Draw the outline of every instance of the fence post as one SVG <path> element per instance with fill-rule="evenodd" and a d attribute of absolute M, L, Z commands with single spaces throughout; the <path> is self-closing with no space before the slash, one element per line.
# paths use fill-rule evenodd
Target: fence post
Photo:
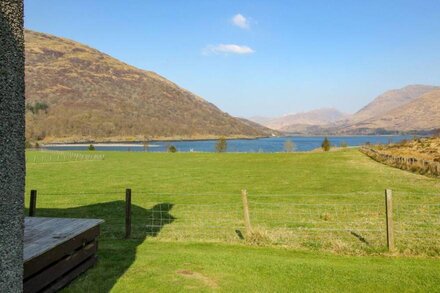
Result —
<path fill-rule="evenodd" d="M 250 219 L 249 208 L 247 192 L 247 190 L 242 190 L 241 196 L 242 195 L 243 208 L 245 227 L 246 231 L 246 235 L 250 235 L 252 231 Z"/>
<path fill-rule="evenodd" d="M 125 237 L 126 239 L 130 238 L 131 234 L 131 189 L 126 189 L 126 197 L 125 216 Z"/>
<path fill-rule="evenodd" d="M 31 190 L 30 197 L 29 215 L 29 217 L 34 217 L 35 215 L 36 206 L 37 190 Z"/>
<path fill-rule="evenodd" d="M 394 241 L 393 220 L 393 216 L 392 195 L 392 190 L 386 188 L 385 193 L 385 197 L 386 217 L 386 224 L 387 242 L 387 246 L 389 251 L 393 251 L 394 249 Z"/>

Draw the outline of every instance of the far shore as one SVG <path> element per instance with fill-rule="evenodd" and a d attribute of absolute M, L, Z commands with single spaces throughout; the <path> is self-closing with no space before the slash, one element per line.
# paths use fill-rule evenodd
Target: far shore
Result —
<path fill-rule="evenodd" d="M 110 146 L 133 147 L 144 147 L 144 141 L 139 139 L 130 140 L 124 139 L 106 140 L 108 139 L 100 140 L 79 140 L 77 141 L 68 139 L 63 141 L 51 140 L 38 142 L 45 146 L 89 146 L 90 144 L 109 147 Z M 269 138 L 294 137 L 326 137 L 330 138 L 335 137 L 367 137 L 380 136 L 384 137 L 399 136 L 416 136 L 414 137 L 425 136 L 418 134 L 382 134 L 378 135 L 374 134 L 365 134 L 349 135 L 345 134 L 341 135 L 313 135 L 287 134 L 283 135 L 254 137 L 223 137 L 228 140 L 249 140 Z M 217 140 L 221 137 L 190 138 L 174 138 L 158 138 L 145 140 L 146 143 L 162 142 L 185 141 L 212 141 Z M 148 144 L 148 146 L 154 147 L 154 145 Z"/>
<path fill-rule="evenodd" d="M 104 147 L 144 147 L 145 145 L 144 144 L 134 143 L 51 143 L 49 144 L 42 144 L 43 147 L 87 147 L 91 144 L 95 146 Z M 160 147 L 159 145 L 147 144 L 146 146 L 151 147 Z"/>

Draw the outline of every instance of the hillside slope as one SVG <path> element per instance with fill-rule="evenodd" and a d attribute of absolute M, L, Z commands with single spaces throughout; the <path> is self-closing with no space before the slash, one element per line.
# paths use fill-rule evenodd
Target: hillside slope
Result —
<path fill-rule="evenodd" d="M 28 107 L 27 118 L 27 138 L 32 140 L 41 139 L 48 141 L 123 140 L 134 140 L 168 138 L 203 138 L 223 136 L 230 137 L 248 137 L 272 135 L 273 131 L 261 126 L 244 122 L 221 111 L 214 105 L 169 81 L 153 72 L 141 70 L 126 64 L 94 49 L 70 40 L 32 31 L 25 31 L 26 62 L 26 99 Z"/>
<path fill-rule="evenodd" d="M 352 127 L 361 128 L 378 129 L 380 128 L 392 131 L 409 131 L 432 130 L 440 128 L 440 90 L 434 90 L 423 95 L 404 105 L 394 109 L 386 113 L 379 118 L 373 118 L 356 124 Z"/>
<path fill-rule="evenodd" d="M 350 122 L 354 123 L 366 120 L 375 117 L 379 117 L 386 113 L 390 111 L 406 104 L 428 92 L 433 90 L 440 89 L 440 87 L 433 86 L 427 85 L 410 85 L 400 89 L 396 89 L 388 91 L 375 98 L 375 99 L 363 108 L 356 113 L 350 118 Z"/>

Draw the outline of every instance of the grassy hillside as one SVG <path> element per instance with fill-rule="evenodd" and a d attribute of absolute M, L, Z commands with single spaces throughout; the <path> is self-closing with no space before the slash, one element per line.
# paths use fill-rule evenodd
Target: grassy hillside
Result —
<path fill-rule="evenodd" d="M 363 152 L 379 162 L 405 170 L 407 170 L 429 176 L 440 177 L 440 137 L 434 137 L 432 138 L 420 138 L 407 141 L 403 141 L 397 144 L 381 145 L 360 148 Z"/>
<path fill-rule="evenodd" d="M 244 122 L 221 111 L 214 105 L 169 81 L 153 72 L 135 68 L 94 49 L 73 41 L 41 33 L 25 31 L 26 62 L 26 100 L 28 107 L 26 118 L 27 128 L 27 138 L 31 140 L 60 141 L 107 140 L 138 140 L 168 138 L 202 138 L 223 136 L 232 137 L 244 137 L 267 136 L 273 132 L 261 126 Z"/>
<path fill-rule="evenodd" d="M 440 162 L 440 137 L 434 137 L 428 138 L 421 138 L 405 141 L 395 144 L 379 146 L 377 148 L 383 152 L 389 154 L 396 156 L 400 156 L 413 157 L 425 160 L 429 160 L 433 161 Z"/>
<path fill-rule="evenodd" d="M 106 291 L 112 288 L 117 292 L 142 290 L 169 291 L 203 290 L 236 291 L 287 291 L 358 290 L 369 291 L 386 290 L 433 290 L 440 280 L 440 268 L 437 260 L 428 260 L 426 256 L 438 257 L 440 253 L 436 244 L 440 238 L 436 224 L 440 210 L 438 195 L 440 181 L 396 169 L 377 163 L 356 150 L 348 149 L 329 153 L 254 154 L 176 153 L 142 153 L 92 152 L 105 157 L 72 156 L 56 157 L 50 152 L 28 152 L 26 189 L 38 189 L 37 216 L 93 217 L 105 219 L 100 242 L 100 263 L 69 287 L 66 292 Z M 397 251 L 390 254 L 385 251 L 383 191 L 386 187 L 394 190 L 396 242 Z M 123 240 L 124 190 L 127 186 L 133 189 L 133 240 Z M 245 235 L 240 191 L 244 188 L 248 189 L 252 225 L 256 232 L 252 237 L 241 239 L 240 234 Z M 406 255 L 420 258 L 405 258 Z M 46 159 L 33 159 L 42 156 Z"/>

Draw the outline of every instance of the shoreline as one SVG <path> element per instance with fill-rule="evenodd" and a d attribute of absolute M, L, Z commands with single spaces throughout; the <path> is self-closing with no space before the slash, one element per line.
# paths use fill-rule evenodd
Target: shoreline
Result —
<path fill-rule="evenodd" d="M 40 142 L 42 146 L 89 146 L 90 144 L 102 146 L 110 146 L 133 147 L 143 147 L 144 143 L 139 140 L 92 140 L 88 141 L 82 140 L 74 142 L 68 140 L 66 141 L 57 141 L 44 143 L 44 141 Z M 278 138 L 311 137 L 326 137 L 330 138 L 341 137 L 383 137 L 406 136 L 413 136 L 406 134 L 387 134 L 385 135 L 287 135 L 275 136 L 253 137 L 225 137 L 226 140 L 252 140 L 270 138 Z M 215 141 L 220 138 L 181 138 L 183 139 L 175 138 L 168 138 L 166 139 L 156 139 L 146 140 L 145 143 L 170 142 L 180 142 L 203 141 Z M 158 145 L 149 145 L 147 146 L 155 147 Z M 420 137 L 422 135 L 413 135 L 416 137 Z"/>

